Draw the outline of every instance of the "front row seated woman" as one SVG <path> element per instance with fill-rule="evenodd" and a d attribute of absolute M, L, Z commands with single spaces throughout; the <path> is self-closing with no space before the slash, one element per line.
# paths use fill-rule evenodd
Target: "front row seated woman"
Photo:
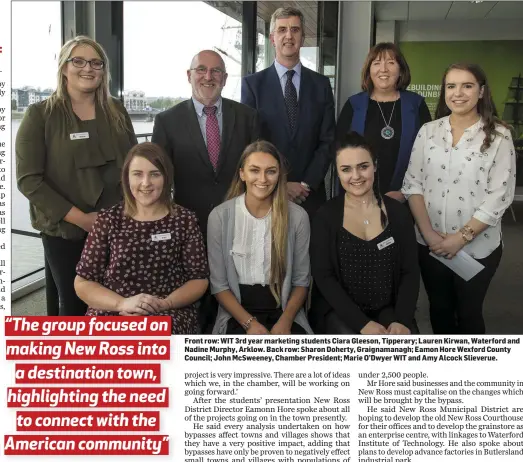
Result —
<path fill-rule="evenodd" d="M 311 245 L 312 276 L 316 285 L 309 317 L 313 330 L 319 334 L 403 334 L 418 333 L 414 317 L 419 288 L 420 275 L 417 258 L 417 244 L 412 220 L 406 207 L 388 196 L 380 196 L 376 157 L 371 147 L 362 136 L 351 131 L 340 140 L 336 153 L 336 165 L 341 184 L 345 192 L 327 202 L 317 213 L 313 221 Z"/>
<path fill-rule="evenodd" d="M 89 305 L 87 315 L 170 315 L 172 319 L 172 334 L 197 334 L 199 329 L 196 302 L 207 290 L 209 273 L 203 238 L 194 213 L 172 202 L 173 168 L 170 161 L 160 147 L 152 143 L 143 143 L 135 146 L 129 151 L 122 170 L 123 202 L 99 213 L 89 234 L 77 270 L 75 289 L 79 297 Z"/>
<path fill-rule="evenodd" d="M 228 194 L 228 200 L 213 210 L 209 216 L 207 233 L 211 289 L 219 304 L 217 319 L 213 330 L 213 334 L 299 334 L 312 333 L 302 307 L 307 297 L 310 280 L 309 247 L 310 233 L 308 216 L 303 208 L 287 200 L 286 170 L 281 156 L 273 145 L 265 141 L 257 141 L 247 147 L 240 158 L 239 165 Z"/>

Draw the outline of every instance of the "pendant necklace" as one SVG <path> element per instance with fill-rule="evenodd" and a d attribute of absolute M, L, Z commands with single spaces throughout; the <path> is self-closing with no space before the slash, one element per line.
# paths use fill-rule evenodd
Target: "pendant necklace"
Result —
<path fill-rule="evenodd" d="M 369 225 L 369 223 L 370 223 L 368 219 L 364 219 L 363 222 L 365 225 Z M 363 199 L 362 203 L 365 204 L 368 202 L 364 200 Z"/>
<path fill-rule="evenodd" d="M 364 226 L 365 225 L 369 225 L 370 223 L 370 222 L 366 217 L 363 221 Z M 364 200 L 362 200 L 362 204 L 367 204 L 368 201 Z M 348 198 L 347 194 L 346 197 L 347 198 Z"/>
<path fill-rule="evenodd" d="M 394 111 L 395 107 L 395 100 L 394 102 L 388 124 L 384 116 L 384 114 L 378 101 L 376 101 L 380 110 L 385 126 L 381 131 L 381 137 L 387 140 L 393 138 L 394 134 L 394 130 L 390 125 Z"/>

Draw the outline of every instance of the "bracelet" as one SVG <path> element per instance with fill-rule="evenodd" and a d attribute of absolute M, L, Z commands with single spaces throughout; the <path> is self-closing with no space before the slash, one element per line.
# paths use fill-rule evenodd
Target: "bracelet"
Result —
<path fill-rule="evenodd" d="M 310 186 L 306 183 L 302 181 L 301 183 L 300 181 L 301 186 L 302 186 L 308 191 L 312 190 L 311 189 Z"/>
<path fill-rule="evenodd" d="M 253 316 L 251 316 L 248 320 L 241 324 L 245 331 L 247 331 L 248 330 L 252 321 L 257 321 L 257 318 Z"/>

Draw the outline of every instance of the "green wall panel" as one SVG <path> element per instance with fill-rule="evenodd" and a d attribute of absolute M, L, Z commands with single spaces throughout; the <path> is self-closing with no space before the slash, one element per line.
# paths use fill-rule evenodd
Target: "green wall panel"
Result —
<path fill-rule="evenodd" d="M 503 118 L 506 101 L 513 101 L 513 93 L 509 94 L 509 87 L 513 78 L 523 74 L 523 41 L 462 41 L 452 42 L 447 41 L 443 42 L 400 42 L 400 47 L 406 58 L 411 70 L 412 79 L 411 84 L 413 90 L 425 96 L 430 109 L 434 113 L 442 77 L 444 70 L 452 63 L 464 61 L 479 64 L 486 72 L 498 113 Z"/>

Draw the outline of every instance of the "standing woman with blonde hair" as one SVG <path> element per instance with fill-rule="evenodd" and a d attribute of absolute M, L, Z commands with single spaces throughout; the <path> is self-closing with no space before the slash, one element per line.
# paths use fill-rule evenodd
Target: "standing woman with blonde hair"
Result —
<path fill-rule="evenodd" d="M 129 116 L 120 101 L 110 96 L 109 89 L 110 74 L 108 58 L 100 44 L 85 36 L 79 36 L 68 41 L 60 50 L 57 87 L 48 99 L 30 106 L 26 112 L 17 134 L 16 145 L 17 182 L 20 190 L 29 200 L 31 221 L 34 228 L 41 232 L 45 258 L 58 291 L 60 315 L 85 315 L 86 305 L 76 296 L 74 288 L 75 269 L 80 257 L 86 237 L 96 218 L 98 211 L 116 204 L 121 199 L 120 175 L 125 156 L 131 147 L 137 143 Z M 56 308 L 48 306 L 48 314 L 56 314 Z"/>
<path fill-rule="evenodd" d="M 207 236 L 211 285 L 211 292 L 220 304 L 213 334 L 299 334 L 312 333 L 302 307 L 307 297 L 310 275 L 309 256 L 308 252 L 310 233 L 308 214 L 302 208 L 287 200 L 286 171 L 282 157 L 274 146 L 266 141 L 258 141 L 247 146 L 240 159 L 238 168 L 228 194 L 228 200 L 213 210 L 209 216 Z"/>

